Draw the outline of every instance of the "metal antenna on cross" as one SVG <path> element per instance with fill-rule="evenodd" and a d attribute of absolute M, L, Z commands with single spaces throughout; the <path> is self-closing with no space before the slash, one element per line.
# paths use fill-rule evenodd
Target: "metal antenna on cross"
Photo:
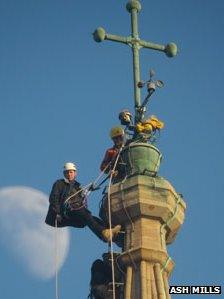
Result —
<path fill-rule="evenodd" d="M 145 82 L 144 81 L 140 81 L 138 82 L 138 86 L 139 88 L 143 88 L 146 85 L 148 93 L 146 97 L 141 105 L 138 110 L 139 110 L 139 116 L 140 120 L 142 120 L 144 116 L 145 110 L 146 112 L 146 107 L 149 101 L 151 96 L 155 91 L 157 87 L 162 88 L 164 85 L 163 81 L 159 80 L 153 80 L 153 78 L 155 75 L 154 69 L 153 71 L 152 68 L 149 73 L 149 80 Z"/>
<path fill-rule="evenodd" d="M 118 42 L 128 45 L 132 48 L 133 58 L 133 64 L 134 86 L 135 120 L 136 124 L 142 117 L 142 107 L 145 105 L 141 105 L 141 94 L 140 89 L 139 82 L 141 82 L 140 77 L 140 73 L 139 50 L 142 48 L 146 48 L 150 49 L 164 52 L 169 57 L 174 57 L 177 53 L 177 48 L 176 44 L 172 43 L 165 45 L 161 45 L 146 41 L 139 38 L 138 25 L 138 14 L 141 9 L 141 3 L 137 0 L 130 0 L 126 6 L 127 10 L 131 15 L 131 36 L 127 37 L 106 33 L 105 29 L 101 27 L 97 28 L 93 34 L 94 40 L 97 42 L 101 42 L 107 40 Z"/>

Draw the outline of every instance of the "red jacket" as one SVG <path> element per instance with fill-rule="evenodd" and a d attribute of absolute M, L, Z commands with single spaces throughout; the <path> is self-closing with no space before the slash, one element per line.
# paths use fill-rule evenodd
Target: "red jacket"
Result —
<path fill-rule="evenodd" d="M 101 171 L 105 171 L 107 174 L 113 167 L 113 161 L 114 163 L 117 156 L 119 149 L 114 146 L 114 147 L 107 149 L 107 151 L 106 152 L 103 160 L 100 167 Z"/>

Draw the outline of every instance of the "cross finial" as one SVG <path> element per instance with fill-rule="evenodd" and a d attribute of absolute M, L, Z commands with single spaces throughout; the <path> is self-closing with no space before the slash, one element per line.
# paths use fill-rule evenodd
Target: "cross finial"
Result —
<path fill-rule="evenodd" d="M 134 91 L 135 113 L 135 122 L 139 121 L 141 117 L 140 113 L 141 109 L 141 97 L 140 88 L 137 84 L 141 81 L 140 78 L 140 73 L 139 50 L 142 48 L 146 48 L 160 51 L 164 52 L 169 57 L 174 57 L 177 53 L 177 47 L 174 43 L 170 43 L 165 46 L 145 41 L 139 38 L 138 27 L 138 14 L 141 9 L 141 3 L 137 0 L 131 0 L 127 3 L 126 7 L 128 11 L 131 15 L 131 36 L 127 37 L 120 36 L 107 33 L 102 27 L 97 28 L 93 34 L 94 40 L 97 42 L 101 42 L 105 40 L 109 40 L 122 43 L 129 45 L 132 49 L 133 57 L 133 64 L 134 86 Z"/>

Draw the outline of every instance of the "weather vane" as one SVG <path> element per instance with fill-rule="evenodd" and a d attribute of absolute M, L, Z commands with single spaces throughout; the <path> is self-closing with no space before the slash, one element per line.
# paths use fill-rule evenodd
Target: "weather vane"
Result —
<path fill-rule="evenodd" d="M 101 27 L 97 28 L 93 34 L 94 40 L 97 42 L 101 42 L 107 40 L 118 42 L 128 45 L 132 48 L 133 58 L 133 64 L 134 86 L 135 122 L 136 125 L 139 121 L 141 121 L 144 115 L 149 98 L 155 90 L 156 86 L 161 87 L 163 85 L 161 81 L 157 81 L 153 83 L 151 79 L 155 72 L 150 71 L 150 79 L 147 84 L 148 94 L 142 105 L 141 102 L 141 89 L 144 85 L 140 78 L 140 70 L 139 51 L 141 48 L 145 48 L 164 52 L 169 57 L 174 57 L 177 53 L 177 48 L 176 44 L 172 43 L 165 45 L 161 45 L 146 41 L 139 38 L 138 25 L 138 14 L 141 9 L 141 3 L 137 0 L 130 0 L 126 6 L 127 10 L 131 15 L 131 36 L 125 37 L 117 35 L 106 33 L 105 29 Z"/>

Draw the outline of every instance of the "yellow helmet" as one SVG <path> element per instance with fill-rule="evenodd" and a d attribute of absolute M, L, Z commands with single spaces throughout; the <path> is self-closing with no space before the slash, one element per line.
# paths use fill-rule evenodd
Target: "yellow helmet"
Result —
<path fill-rule="evenodd" d="M 124 135 L 124 129 L 122 127 L 118 126 L 117 127 L 113 127 L 110 132 L 110 137 L 113 138 L 115 137 Z"/>

